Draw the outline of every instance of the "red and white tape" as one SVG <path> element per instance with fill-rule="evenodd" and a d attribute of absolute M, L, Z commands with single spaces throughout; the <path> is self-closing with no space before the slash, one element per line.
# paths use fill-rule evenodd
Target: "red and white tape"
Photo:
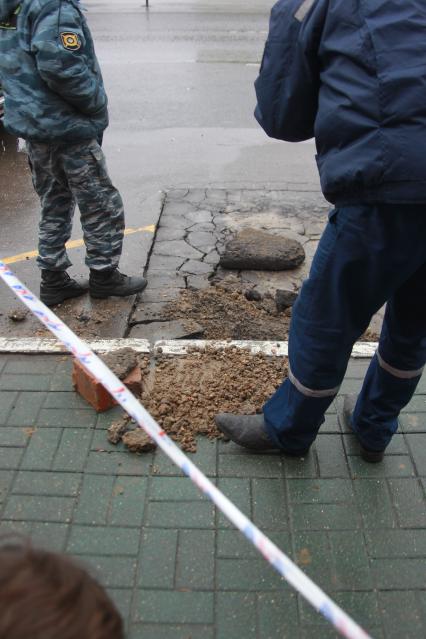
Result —
<path fill-rule="evenodd" d="M 135 421 L 158 445 L 165 453 L 222 512 L 243 534 L 257 549 L 266 560 L 321 614 L 330 622 L 341 635 L 350 639 L 369 639 L 369 635 L 310 579 L 219 490 L 190 460 L 167 435 L 140 403 L 121 382 L 82 340 L 75 335 L 60 319 L 20 282 L 6 264 L 0 261 L 0 277 L 31 311 L 65 346 L 82 365 L 89 372 L 102 384 Z"/>

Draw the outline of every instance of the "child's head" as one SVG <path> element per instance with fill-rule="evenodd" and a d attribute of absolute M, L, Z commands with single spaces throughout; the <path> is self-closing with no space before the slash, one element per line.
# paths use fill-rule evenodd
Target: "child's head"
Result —
<path fill-rule="evenodd" d="M 103 588 L 83 569 L 65 556 L 32 548 L 29 544 L 3 543 L 0 547 L 0 639 L 124 639 L 123 627 L 120 615 Z"/>

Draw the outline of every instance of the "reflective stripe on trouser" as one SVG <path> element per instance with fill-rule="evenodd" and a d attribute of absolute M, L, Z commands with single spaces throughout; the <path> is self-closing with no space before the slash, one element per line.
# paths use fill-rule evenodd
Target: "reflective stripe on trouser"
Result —
<path fill-rule="evenodd" d="M 42 209 L 39 230 L 39 256 L 37 260 L 39 268 L 53 270 L 64 270 L 71 264 L 65 248 L 66 241 L 71 237 L 72 219 L 76 201 L 79 207 L 84 239 L 86 247 L 86 265 L 99 270 L 117 267 L 121 255 L 124 229 L 124 214 L 122 200 L 120 194 L 112 184 L 108 174 L 104 155 L 97 141 L 91 140 L 86 142 L 72 145 L 55 145 L 31 142 L 27 144 L 34 187 L 40 198 Z"/>
<path fill-rule="evenodd" d="M 388 302 L 379 348 L 380 357 L 391 367 L 409 374 L 396 376 L 378 365 L 378 357 L 373 357 L 354 415 L 353 426 L 364 445 L 375 450 L 385 449 L 397 427 L 397 415 L 410 399 L 420 378 L 410 376 L 410 372 L 419 371 L 426 361 L 426 264 L 424 247 L 426 243 L 426 205 L 366 205 L 339 208 L 332 212 L 314 258 L 309 277 L 304 283 L 293 310 L 289 341 L 290 378 L 283 383 L 264 407 L 264 415 L 269 434 L 278 445 L 293 451 L 306 449 L 314 440 L 324 419 L 324 415 L 343 379 L 353 345 L 366 329 L 373 314 Z"/>

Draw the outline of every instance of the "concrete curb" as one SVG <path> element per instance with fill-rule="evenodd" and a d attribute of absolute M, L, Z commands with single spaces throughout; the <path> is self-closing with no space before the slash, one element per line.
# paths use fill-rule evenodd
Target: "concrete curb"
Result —
<path fill-rule="evenodd" d="M 248 349 L 254 354 L 259 352 L 272 356 L 288 356 L 288 341 L 240 341 L 198 340 L 161 340 L 151 344 L 148 340 L 135 338 L 117 338 L 115 339 L 96 339 L 88 342 L 89 347 L 96 352 L 106 353 L 124 347 L 129 347 L 140 353 L 156 353 L 161 352 L 166 355 L 184 355 L 194 348 L 203 348 L 208 347 L 216 350 L 234 347 L 242 349 Z M 0 353 L 33 354 L 43 354 L 66 353 L 66 349 L 55 339 L 41 338 L 0 338 Z M 351 358 L 372 358 L 377 348 L 377 342 L 357 342 L 354 346 Z"/>

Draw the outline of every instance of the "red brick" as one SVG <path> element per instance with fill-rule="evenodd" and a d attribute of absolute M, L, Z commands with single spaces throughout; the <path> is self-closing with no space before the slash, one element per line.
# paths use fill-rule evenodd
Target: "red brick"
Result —
<path fill-rule="evenodd" d="M 78 360 L 74 359 L 73 364 L 72 378 L 74 389 L 98 412 L 106 411 L 116 404 L 116 402 L 106 389 L 88 372 L 83 367 Z"/>
<path fill-rule="evenodd" d="M 131 371 L 123 381 L 126 386 L 132 393 L 138 397 L 140 397 L 142 390 L 142 374 L 140 366 L 138 365 Z"/>
<path fill-rule="evenodd" d="M 89 373 L 85 369 L 78 360 L 74 359 L 73 364 L 72 378 L 74 389 L 98 412 L 102 412 L 108 410 L 117 403 L 105 388 Z M 130 391 L 137 396 L 140 396 L 142 389 L 142 374 L 139 366 L 137 366 L 126 377 L 123 382 Z"/>

